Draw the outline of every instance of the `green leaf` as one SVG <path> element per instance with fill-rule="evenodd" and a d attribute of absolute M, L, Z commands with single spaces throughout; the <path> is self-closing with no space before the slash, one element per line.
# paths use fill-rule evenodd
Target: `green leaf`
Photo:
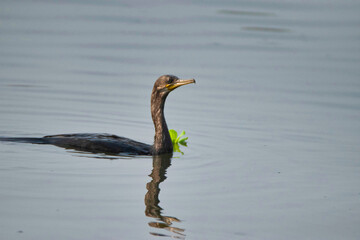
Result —
<path fill-rule="evenodd" d="M 170 128 L 169 132 L 171 139 L 173 143 L 176 143 L 177 136 L 177 132 L 175 130 L 171 129 Z"/>
<path fill-rule="evenodd" d="M 182 154 L 183 156 L 184 154 L 180 149 L 180 148 L 178 144 L 174 144 L 173 146 L 174 148 L 174 152 L 178 152 Z"/>
<path fill-rule="evenodd" d="M 176 131 L 172 129 L 170 129 L 169 132 L 173 146 L 174 152 L 181 152 L 179 153 L 183 154 L 180 149 L 179 144 L 185 146 L 187 146 L 187 142 L 185 141 L 189 138 L 187 137 L 182 137 L 185 135 L 185 131 L 182 131 L 178 137 L 178 135 Z"/>
<path fill-rule="evenodd" d="M 185 131 L 182 131 L 178 138 L 180 139 L 181 137 L 185 135 Z"/>
<path fill-rule="evenodd" d="M 186 138 L 183 138 L 179 140 L 179 144 L 184 145 L 188 144 L 186 142 L 186 141 L 188 138 L 189 137 L 184 137 Z"/>

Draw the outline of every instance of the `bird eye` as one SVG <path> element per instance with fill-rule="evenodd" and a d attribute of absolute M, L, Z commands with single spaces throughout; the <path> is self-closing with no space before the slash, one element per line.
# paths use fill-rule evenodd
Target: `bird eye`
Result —
<path fill-rule="evenodd" d="M 168 81 L 169 84 L 173 83 L 174 79 L 173 78 L 169 78 Z"/>

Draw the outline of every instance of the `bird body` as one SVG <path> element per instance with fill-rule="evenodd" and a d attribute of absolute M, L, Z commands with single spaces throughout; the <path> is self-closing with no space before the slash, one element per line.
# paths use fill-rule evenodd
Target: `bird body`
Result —
<path fill-rule="evenodd" d="M 172 153 L 173 149 L 172 143 L 164 115 L 165 100 L 170 92 L 180 86 L 195 83 L 195 79 L 181 80 L 175 76 L 171 75 L 163 75 L 157 79 L 154 85 L 151 96 L 151 114 L 155 129 L 154 144 L 151 145 L 143 143 L 127 138 L 109 134 L 82 133 L 70 134 L 51 135 L 40 138 L 0 138 L 0 141 L 22 142 L 38 144 L 50 144 L 68 149 L 74 149 L 79 151 L 83 151 L 97 153 L 116 154 L 139 155 L 156 155 L 168 153 Z"/>
<path fill-rule="evenodd" d="M 56 146 L 70 149 L 74 149 L 80 151 L 87 151 L 95 153 L 99 153 L 118 154 L 120 153 L 134 155 L 152 155 L 152 146 L 147 144 L 143 143 L 127 138 L 109 134 L 87 133 L 79 133 L 75 134 L 66 134 L 46 136 L 41 138 L 48 143 Z"/>

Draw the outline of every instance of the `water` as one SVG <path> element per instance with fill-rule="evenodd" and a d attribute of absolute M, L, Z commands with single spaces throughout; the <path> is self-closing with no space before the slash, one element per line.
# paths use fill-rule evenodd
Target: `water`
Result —
<path fill-rule="evenodd" d="M 173 158 L 115 158 L 110 156 L 86 154 L 50 146 L 8 143 L 0 143 L 0 238 L 6 239 L 158 239 L 162 236 L 184 239 L 360 239 L 360 164 L 359 160 L 360 130 L 360 27 L 360 4 L 356 1 L 218 1 L 95 1 L 1 1 L 0 7 L 0 136 L 39 136 L 62 133 L 85 132 L 108 132 L 151 144 L 153 137 L 153 128 L 150 115 L 150 93 L 153 83 L 159 75 L 170 73 L 185 78 L 195 78 L 198 83 L 175 90 L 168 98 L 165 112 L 169 127 L 187 132 L 190 146 L 181 148 L 184 154 L 175 153 Z"/>

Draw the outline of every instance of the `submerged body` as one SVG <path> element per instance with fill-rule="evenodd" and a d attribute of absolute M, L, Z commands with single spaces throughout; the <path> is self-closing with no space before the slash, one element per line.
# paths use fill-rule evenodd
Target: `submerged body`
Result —
<path fill-rule="evenodd" d="M 95 153 L 117 154 L 138 155 L 157 155 L 167 153 L 172 153 L 173 147 L 165 119 L 164 114 L 164 107 L 167 96 L 170 92 L 180 86 L 192 83 L 196 83 L 194 79 L 185 80 L 181 80 L 175 76 L 171 75 L 163 75 L 157 79 L 152 90 L 151 101 L 151 114 L 155 129 L 154 144 L 152 145 L 147 144 L 132 140 L 128 138 L 118 136 L 109 134 L 94 134 L 90 133 L 64 134 L 47 136 L 40 138 L 0 138 L 0 141 L 22 142 L 38 144 L 50 144 L 69 149 L 74 149 L 80 151 L 85 151 Z"/>
<path fill-rule="evenodd" d="M 45 136 L 41 138 L 0 138 L 1 141 L 21 142 L 25 143 L 42 144 L 49 144 L 68 149 L 72 149 L 80 151 L 85 151 L 95 153 L 120 154 L 118 153 L 133 155 L 152 155 L 152 145 L 147 144 L 132 140 L 132 139 L 104 133 L 103 134 L 93 133 L 75 133 L 73 134 L 67 134 L 53 135 Z"/>

